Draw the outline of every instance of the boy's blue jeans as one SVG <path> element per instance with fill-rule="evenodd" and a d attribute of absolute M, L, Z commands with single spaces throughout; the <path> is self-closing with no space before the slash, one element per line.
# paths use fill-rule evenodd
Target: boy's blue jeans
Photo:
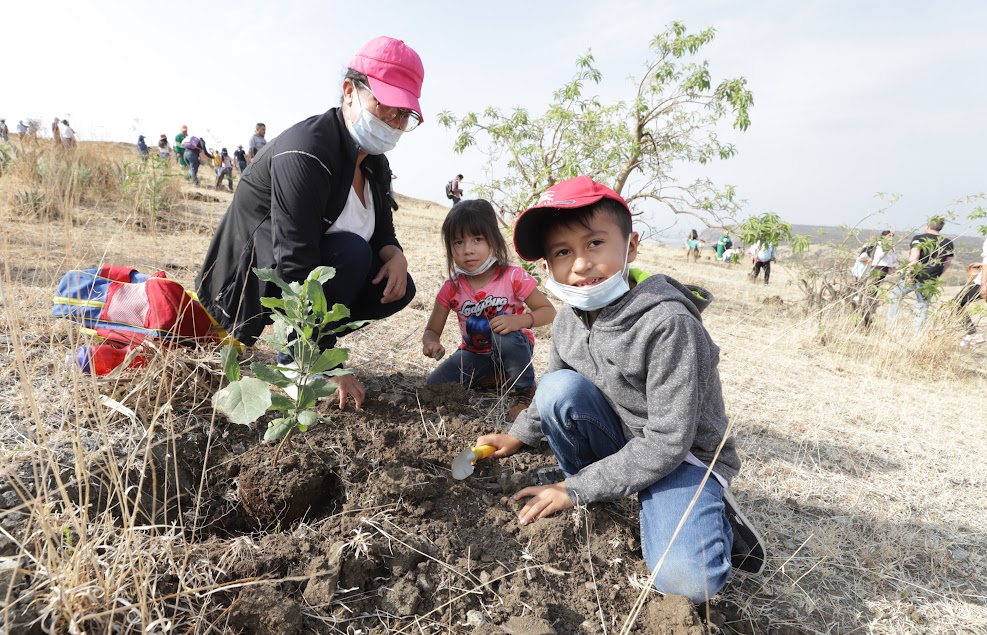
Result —
<path fill-rule="evenodd" d="M 543 375 L 534 398 L 542 423 L 542 429 L 564 473 L 571 475 L 588 465 L 620 450 L 625 444 L 621 423 L 599 389 L 585 377 L 571 370 L 561 370 Z M 724 510 L 722 486 L 710 475 L 695 505 L 668 553 L 655 580 L 655 586 L 661 593 L 683 595 L 696 604 L 713 597 L 725 586 L 731 575 L 731 553 L 733 534 Z M 684 463 L 669 474 L 638 494 L 643 555 L 650 570 L 654 570 L 665 551 L 678 524 L 705 474 L 705 469 Z"/>
<path fill-rule="evenodd" d="M 495 378 L 499 373 L 506 381 L 504 388 L 512 387 L 517 390 L 534 389 L 535 381 L 534 371 L 531 362 L 533 347 L 528 337 L 522 331 L 515 331 L 504 335 L 492 333 L 491 338 L 492 351 L 488 354 L 479 354 L 460 349 L 455 351 L 434 370 L 427 378 L 427 384 L 460 383 L 470 386 L 481 380 Z"/>

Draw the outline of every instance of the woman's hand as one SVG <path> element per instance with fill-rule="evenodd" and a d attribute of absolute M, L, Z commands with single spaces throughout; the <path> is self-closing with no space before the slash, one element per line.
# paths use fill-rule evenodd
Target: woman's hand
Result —
<path fill-rule="evenodd" d="M 526 525 L 533 521 L 550 515 L 556 512 L 572 508 L 573 504 L 566 489 L 564 482 L 543 486 L 533 486 L 524 488 L 514 495 L 514 500 L 519 500 L 526 497 L 531 497 L 519 513 L 519 525 Z"/>
<path fill-rule="evenodd" d="M 496 451 L 490 455 L 493 458 L 504 458 L 515 454 L 524 444 L 523 442 L 509 434 L 498 433 L 494 434 L 489 434 L 478 437 L 475 445 L 487 445 L 495 447 Z"/>
<path fill-rule="evenodd" d="M 381 250 L 382 260 L 386 251 L 389 251 L 388 256 L 377 275 L 372 281 L 372 284 L 379 284 L 382 280 L 387 280 L 381 299 L 382 305 L 404 298 L 407 288 L 407 277 L 408 263 L 404 253 L 392 245 Z M 393 251 L 388 250 L 393 247 Z"/>
<path fill-rule="evenodd" d="M 338 384 L 337 393 L 339 397 L 339 409 L 344 410 L 348 399 L 352 399 L 355 409 L 361 409 L 365 396 L 365 389 L 353 373 L 325 378 L 329 381 Z"/>

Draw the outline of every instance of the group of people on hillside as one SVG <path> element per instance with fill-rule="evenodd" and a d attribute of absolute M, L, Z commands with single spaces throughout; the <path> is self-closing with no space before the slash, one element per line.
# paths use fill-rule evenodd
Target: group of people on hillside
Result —
<path fill-rule="evenodd" d="M 423 354 L 440 362 L 425 380 L 431 383 L 461 383 L 473 387 L 492 385 L 518 394 L 519 407 L 509 432 L 480 434 L 475 443 L 492 446 L 497 460 L 546 439 L 559 464 L 554 476 L 517 492 L 514 499 L 525 500 L 517 521 L 525 525 L 575 505 L 639 495 L 643 555 L 651 569 L 664 562 L 653 581 L 659 590 L 703 602 L 722 590 L 735 567 L 758 573 L 766 561 L 762 542 L 738 508 L 727 487 L 741 466 L 725 413 L 717 366 L 718 350 L 700 319 L 711 293 L 630 267 L 639 250 L 627 203 L 611 189 L 584 176 L 556 184 L 515 221 L 513 249 L 523 260 L 547 262 L 546 289 L 566 306 L 557 312 L 527 271 L 513 264 L 492 204 L 483 200 L 455 201 L 441 229 L 449 276 L 438 293 L 422 339 Z M 279 295 L 276 285 L 257 278 L 255 268 L 273 268 L 286 281 L 299 282 L 320 264 L 334 267 L 336 275 L 324 285 L 329 300 L 349 307 L 347 322 L 386 319 L 409 305 L 417 291 L 395 230 L 389 196 L 392 174 L 385 154 L 424 121 L 419 101 L 425 71 L 417 53 L 400 40 L 378 36 L 352 57 L 342 82 L 340 105 L 290 127 L 258 152 L 242 178 L 212 240 L 196 281 L 198 296 L 214 317 L 243 343 L 251 346 L 271 319 L 260 299 Z M 537 382 L 531 363 L 536 328 L 553 323 L 549 370 Z M 337 385 L 339 408 L 362 405 L 366 392 L 354 373 L 326 378 Z M 440 339 L 447 315 L 456 313 L 461 343 L 448 357 Z M 311 335 L 322 350 L 334 346 L 339 335 L 323 329 Z M 286 373 L 298 368 L 290 354 L 280 352 L 277 360 Z"/>
<path fill-rule="evenodd" d="M 52 139 L 55 146 L 70 149 L 76 147 L 77 143 L 76 133 L 67 120 L 56 117 L 51 125 Z M 16 126 L 18 140 L 22 146 L 29 140 L 34 143 L 38 143 L 38 124 L 33 120 L 19 120 Z M 9 144 L 10 131 L 5 119 L 0 117 L 0 140 Z"/>
<path fill-rule="evenodd" d="M 902 268 L 893 245 L 894 233 L 885 229 L 877 239 L 866 244 L 854 263 L 851 273 L 863 286 L 861 301 L 865 308 L 864 315 L 865 324 L 869 325 L 878 285 L 900 267 L 901 275 L 891 288 L 886 324 L 891 328 L 896 324 L 902 300 L 909 294 L 915 293 L 915 307 L 912 330 L 919 332 L 926 323 L 932 299 L 940 289 L 942 276 L 951 268 L 956 253 L 953 241 L 940 234 L 946 223 L 942 217 L 933 217 L 927 223 L 922 232 L 913 236 L 909 243 L 908 260 Z M 978 331 L 975 324 L 965 310 L 969 304 L 979 299 L 987 299 L 987 287 L 984 283 L 983 272 L 987 263 L 987 238 L 982 247 L 981 261 L 968 266 L 968 280 L 950 303 L 951 310 L 960 319 L 966 332 L 960 342 L 961 346 L 981 344 L 987 341 Z"/>
<path fill-rule="evenodd" d="M 229 191 L 233 191 L 233 176 L 235 168 L 241 177 L 248 166 L 266 144 L 266 124 L 258 123 L 245 151 L 240 144 L 231 156 L 225 146 L 218 151 L 208 147 L 203 138 L 189 134 L 188 127 L 183 125 L 180 132 L 174 137 L 174 145 L 170 143 L 166 134 L 161 134 L 156 145 L 157 157 L 169 161 L 173 149 L 176 162 L 182 169 L 187 170 L 189 180 L 197 187 L 199 186 L 198 174 L 200 165 L 206 160 L 214 167 L 216 178 L 215 187 L 219 189 L 225 177 Z M 146 142 L 145 136 L 140 134 L 136 144 L 138 155 L 144 160 L 148 159 L 151 151 Z"/>

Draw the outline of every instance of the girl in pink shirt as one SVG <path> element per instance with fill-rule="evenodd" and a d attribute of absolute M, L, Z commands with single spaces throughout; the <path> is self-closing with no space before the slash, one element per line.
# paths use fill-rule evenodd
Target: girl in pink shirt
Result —
<path fill-rule="evenodd" d="M 508 251 L 492 205 L 486 200 L 474 199 L 461 202 L 451 209 L 442 226 L 449 276 L 440 289 L 423 335 L 423 355 L 439 360 L 446 354 L 440 339 L 450 311 L 456 312 L 462 339 L 459 348 L 427 377 L 428 384 L 459 383 L 471 386 L 492 381 L 504 387 L 530 391 L 534 388 L 534 372 L 530 362 L 535 339 L 532 328 L 552 322 L 556 310 L 537 287 L 537 281 L 520 267 L 508 263 Z"/>

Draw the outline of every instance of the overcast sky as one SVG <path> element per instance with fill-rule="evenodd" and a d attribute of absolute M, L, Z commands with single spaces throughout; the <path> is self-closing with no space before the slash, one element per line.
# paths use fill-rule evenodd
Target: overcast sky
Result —
<path fill-rule="evenodd" d="M 554 90 L 573 75 L 575 58 L 591 48 L 605 79 L 597 91 L 607 102 L 632 97 L 629 75 L 640 75 L 650 38 L 677 19 L 693 30 L 714 26 L 717 40 L 704 51 L 715 80 L 744 75 L 756 99 L 749 131 L 738 135 L 725 123 L 720 133 L 738 146 L 739 156 L 696 172 L 735 186 L 750 212 L 774 211 L 795 222 L 829 225 L 854 224 L 881 205 L 876 192 L 901 193 L 902 199 L 886 216 L 865 221 L 865 227 L 916 225 L 957 198 L 987 190 L 987 2 L 755 1 L 611 1 L 442 3 L 430 2 L 243 1 L 181 3 L 43 0 L 2 11 L 5 55 L 0 92 L 0 113 L 12 128 L 18 119 L 68 117 L 82 138 L 136 142 L 137 134 L 174 136 L 182 124 L 217 148 L 246 144 L 256 120 L 267 123 L 269 139 L 296 122 L 338 104 L 344 64 L 365 41 L 380 34 L 403 39 L 422 55 L 426 73 L 422 101 L 427 123 L 404 138 L 390 156 L 399 193 L 444 202 L 444 183 L 460 171 L 469 186 L 482 177 L 483 158 L 478 152 L 452 153 L 453 133 L 437 125 L 435 114 L 446 109 L 458 115 L 492 105 L 508 109 L 520 106 L 540 115 Z M 684 219 L 669 235 L 681 234 L 692 222 Z M 962 233 L 965 229 L 952 224 L 946 233 Z"/>

